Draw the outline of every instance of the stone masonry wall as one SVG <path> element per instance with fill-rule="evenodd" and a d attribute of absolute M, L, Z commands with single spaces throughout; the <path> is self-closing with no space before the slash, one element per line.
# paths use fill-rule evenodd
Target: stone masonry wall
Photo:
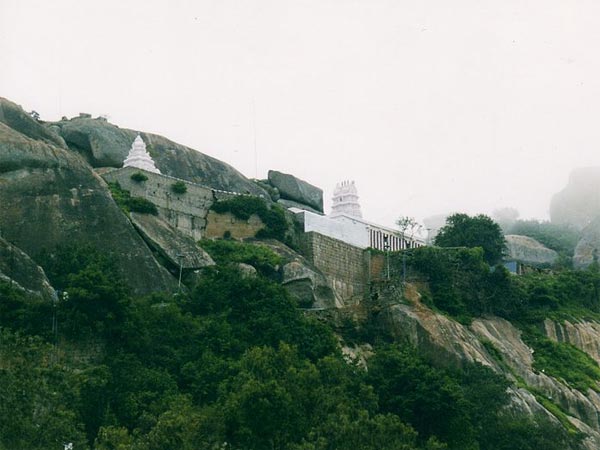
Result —
<path fill-rule="evenodd" d="M 231 197 L 236 194 L 217 191 L 210 188 L 168 176 L 144 171 L 133 167 L 128 167 L 107 172 L 102 175 L 107 182 L 118 182 L 123 189 L 129 191 L 133 197 L 143 197 L 156 205 L 160 215 L 173 226 L 196 240 L 202 239 L 207 222 L 208 212 L 216 197 L 223 198 Z M 179 181 L 184 182 L 188 190 L 180 195 L 172 191 L 172 185 Z M 141 171 L 148 179 L 144 181 L 138 182 L 131 179 L 131 175 Z"/>
<path fill-rule="evenodd" d="M 362 301 L 367 292 L 367 268 L 365 252 L 359 248 L 330 237 L 313 232 L 303 233 L 301 241 L 301 250 L 303 254 L 313 265 L 324 273 L 336 296 L 337 306 L 344 306 L 353 305 Z"/>
<path fill-rule="evenodd" d="M 264 224 L 260 218 L 254 214 L 247 220 L 242 220 L 237 218 L 229 212 L 220 214 L 210 210 L 207 217 L 207 225 L 204 233 L 204 237 L 209 238 L 222 238 L 227 231 L 230 233 L 232 238 L 239 239 L 253 238 L 259 230 L 263 228 Z"/>

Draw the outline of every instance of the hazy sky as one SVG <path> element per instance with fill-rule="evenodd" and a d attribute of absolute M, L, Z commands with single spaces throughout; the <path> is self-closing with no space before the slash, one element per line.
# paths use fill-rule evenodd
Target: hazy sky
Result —
<path fill-rule="evenodd" d="M 515 206 L 524 217 L 546 218 L 551 195 L 563 187 L 572 167 L 600 164 L 600 1 L 373 0 L 198 0 L 192 1 L 114 0 L 0 0 L 0 95 L 39 112 L 43 120 L 53 120 L 83 112 L 108 115 L 110 121 L 123 127 L 158 133 L 232 164 L 247 176 L 265 178 L 268 168 L 289 172 L 323 188 L 328 203 L 336 181 L 356 179 L 365 218 L 390 225 L 401 214 L 421 218 L 450 210 L 491 213 L 496 207 Z"/>

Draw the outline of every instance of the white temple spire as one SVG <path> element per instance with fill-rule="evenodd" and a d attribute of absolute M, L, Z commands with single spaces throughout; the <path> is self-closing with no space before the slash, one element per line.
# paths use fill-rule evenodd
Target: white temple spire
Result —
<path fill-rule="evenodd" d="M 123 167 L 135 167 L 146 171 L 161 174 L 160 170 L 156 167 L 152 158 L 146 149 L 146 146 L 139 133 L 133 142 L 128 155 L 124 162 Z"/>
<path fill-rule="evenodd" d="M 357 190 L 354 181 L 343 181 L 337 184 L 334 190 L 332 201 L 331 217 L 335 217 L 341 215 L 346 215 L 359 218 L 363 218 L 358 200 Z"/>

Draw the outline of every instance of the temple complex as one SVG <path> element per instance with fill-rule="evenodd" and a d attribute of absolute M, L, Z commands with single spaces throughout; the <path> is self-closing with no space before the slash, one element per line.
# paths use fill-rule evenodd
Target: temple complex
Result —
<path fill-rule="evenodd" d="M 146 149 L 146 145 L 140 135 L 138 134 L 133 143 L 127 157 L 124 162 L 123 167 L 135 167 L 150 172 L 161 174 L 160 170 L 156 167 L 152 158 Z"/>
<path fill-rule="evenodd" d="M 337 184 L 334 190 L 332 201 L 332 205 L 330 217 L 334 218 L 341 215 L 345 215 L 358 218 L 363 218 L 358 200 L 359 199 L 354 181 L 343 181 Z"/>

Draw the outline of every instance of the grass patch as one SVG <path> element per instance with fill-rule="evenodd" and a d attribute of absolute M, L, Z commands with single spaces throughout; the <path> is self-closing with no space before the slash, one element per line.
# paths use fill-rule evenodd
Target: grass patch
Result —
<path fill-rule="evenodd" d="M 126 213 L 135 212 L 146 214 L 158 215 L 158 211 L 156 205 L 149 200 L 139 197 L 132 197 L 129 191 L 123 189 L 117 181 L 113 183 L 108 183 L 111 194 L 118 206 Z"/>
<path fill-rule="evenodd" d="M 565 429 L 571 434 L 578 434 L 579 430 L 570 422 L 566 414 L 560 406 L 553 402 L 545 396 L 535 390 L 528 388 L 529 391 L 533 394 L 536 399 L 540 404 L 557 418 Z"/>
<path fill-rule="evenodd" d="M 571 387 L 584 392 L 590 389 L 600 392 L 600 366 L 587 354 L 573 345 L 565 343 L 558 343 L 546 337 L 533 327 L 527 327 L 522 334 L 523 341 L 534 350 L 534 356 L 533 368 L 557 379 L 561 379 Z"/>

